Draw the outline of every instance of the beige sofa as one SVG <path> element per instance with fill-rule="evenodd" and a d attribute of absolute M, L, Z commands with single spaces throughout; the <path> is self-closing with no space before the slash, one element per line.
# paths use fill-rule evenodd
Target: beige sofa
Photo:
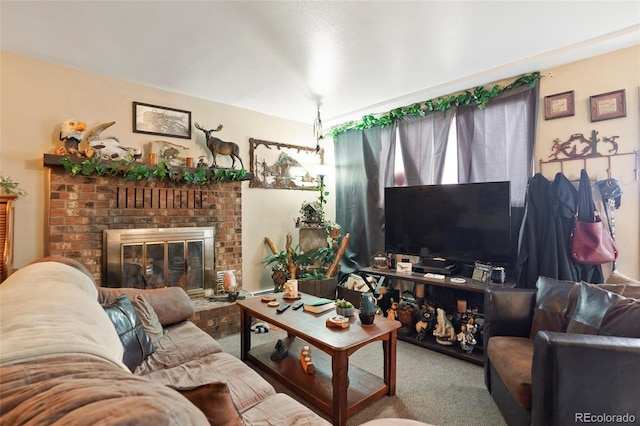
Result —
<path fill-rule="evenodd" d="M 224 352 L 218 342 L 186 319 L 193 314 L 193 303 L 181 288 L 147 290 L 98 288 L 82 266 L 68 259 L 48 258 L 21 269 L 0 285 L 0 372 L 0 424 L 84 424 L 195 425 L 217 424 L 328 425 L 327 421 L 290 397 L 276 392 L 268 382 L 238 359 Z M 118 303 L 123 301 L 134 307 L 138 321 L 128 334 L 130 340 L 124 340 L 125 333 L 118 334 L 103 305 L 115 306 L 115 311 L 125 311 Z M 147 343 L 147 349 L 138 347 L 141 363 L 134 365 L 135 356 L 126 358 L 130 343 L 134 345 Z"/>

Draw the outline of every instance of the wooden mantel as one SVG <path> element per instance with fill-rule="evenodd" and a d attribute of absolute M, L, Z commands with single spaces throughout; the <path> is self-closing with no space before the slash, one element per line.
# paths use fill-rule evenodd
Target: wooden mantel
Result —
<path fill-rule="evenodd" d="M 88 158 L 73 156 L 65 156 L 53 154 L 44 154 L 43 163 L 44 167 L 58 167 L 62 168 L 64 167 L 60 160 L 66 157 L 75 163 L 81 163 Z M 198 170 L 198 168 L 189 168 L 181 166 L 172 166 L 173 169 L 179 171 L 188 171 L 193 172 Z M 239 181 L 252 180 L 254 176 L 253 173 L 247 172 L 245 176 Z M 146 163 L 133 163 L 136 165 L 143 165 L 151 169 L 155 169 L 155 165 Z M 106 166 L 110 166 L 113 162 L 105 160 L 102 163 Z M 188 183 L 184 182 L 182 183 L 188 186 Z"/>

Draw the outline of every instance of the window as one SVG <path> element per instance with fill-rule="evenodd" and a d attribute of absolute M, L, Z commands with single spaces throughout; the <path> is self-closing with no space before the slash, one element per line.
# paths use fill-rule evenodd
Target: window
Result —
<path fill-rule="evenodd" d="M 441 184 L 453 184 L 458 183 L 458 152 L 456 126 L 456 117 L 453 115 L 449 129 L 443 174 Z M 404 166 L 404 160 L 400 144 L 400 132 L 396 126 L 395 158 L 394 167 L 394 186 L 407 186 L 407 181 Z"/>

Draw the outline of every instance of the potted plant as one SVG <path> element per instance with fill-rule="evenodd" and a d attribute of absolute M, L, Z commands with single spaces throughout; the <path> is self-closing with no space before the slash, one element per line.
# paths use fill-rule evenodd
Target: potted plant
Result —
<path fill-rule="evenodd" d="M 335 239 L 339 238 L 341 229 L 341 225 L 333 221 L 329 220 L 325 220 L 322 225 L 326 235 L 331 239 Z"/>
<path fill-rule="evenodd" d="M 338 299 L 336 302 L 336 311 L 337 315 L 339 315 L 347 317 L 353 316 L 355 313 L 355 308 L 352 303 L 344 299 Z"/>
<path fill-rule="evenodd" d="M 287 245 L 284 251 L 279 251 L 268 237 L 264 239 L 270 249 L 272 254 L 266 257 L 262 263 L 271 267 L 275 291 L 282 291 L 287 279 L 298 278 L 298 288 L 301 292 L 327 298 L 334 299 L 337 287 L 337 278 L 338 266 L 350 238 L 349 233 L 340 241 L 340 234 L 341 226 L 335 222 L 325 219 L 324 206 L 327 202 L 327 191 L 322 179 L 318 187 L 319 192 L 317 200 L 303 202 L 300 209 L 300 216 L 295 221 L 297 227 L 309 227 L 324 231 L 325 236 L 329 237 L 326 242 L 318 247 L 302 252 L 299 247 L 291 248 L 291 234 L 287 234 Z"/>
<path fill-rule="evenodd" d="M 298 276 L 297 271 L 313 261 L 308 256 L 301 253 L 298 246 L 292 249 L 289 245 L 285 250 L 278 251 L 272 241 L 266 236 L 265 241 L 271 249 L 272 253 L 262 260 L 262 264 L 271 268 L 271 274 L 274 284 L 274 292 L 283 292 L 286 281 L 290 279 L 294 279 Z M 288 244 L 290 240 L 289 235 L 287 236 Z"/>
<path fill-rule="evenodd" d="M 300 251 L 298 246 L 291 247 L 291 234 L 287 234 L 287 245 L 284 250 L 279 251 L 267 236 L 264 241 L 272 251 L 261 263 L 271 268 L 275 292 L 282 292 L 287 279 L 298 279 L 298 287 L 301 292 L 323 297 L 334 299 L 337 286 L 337 275 L 339 263 L 351 235 L 347 234 L 339 243 L 337 239 L 331 240 L 328 246 L 319 247 L 304 253 Z"/>
<path fill-rule="evenodd" d="M 0 175 L 0 194 L 9 195 L 15 195 L 19 197 L 27 195 L 25 191 L 21 189 L 19 183 L 12 181 L 11 177 Z"/>

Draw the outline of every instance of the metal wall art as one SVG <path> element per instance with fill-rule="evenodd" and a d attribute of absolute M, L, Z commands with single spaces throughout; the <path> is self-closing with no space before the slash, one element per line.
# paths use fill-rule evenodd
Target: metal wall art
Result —
<path fill-rule="evenodd" d="M 573 134 L 564 142 L 557 138 L 553 139 L 552 154 L 548 156 L 553 160 L 557 160 L 564 157 L 569 158 L 574 158 L 586 156 L 600 156 L 604 154 L 598 153 L 598 145 L 603 143 L 607 145 L 603 148 L 608 149 L 604 155 L 617 154 L 619 146 L 617 140 L 619 136 L 615 136 L 598 138 L 598 131 L 592 130 L 589 140 L 581 133 L 577 133 Z"/>
<path fill-rule="evenodd" d="M 318 175 L 310 164 L 324 165 L 324 150 L 317 151 L 315 147 L 308 147 L 261 140 L 249 138 L 250 171 L 254 176 L 249 185 L 252 188 L 281 189 L 310 190 L 316 190 L 319 184 Z"/>

